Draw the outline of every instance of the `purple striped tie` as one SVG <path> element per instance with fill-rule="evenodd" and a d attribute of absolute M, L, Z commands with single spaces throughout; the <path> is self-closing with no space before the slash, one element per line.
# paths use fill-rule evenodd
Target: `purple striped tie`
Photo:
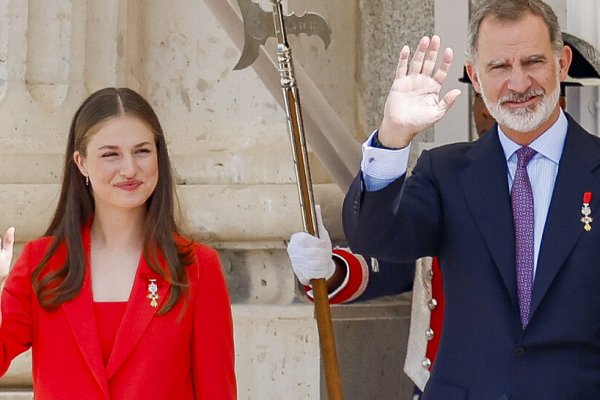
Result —
<path fill-rule="evenodd" d="M 515 233 L 516 258 L 517 290 L 522 328 L 525 328 L 529 321 L 530 306 L 532 293 L 534 261 L 534 206 L 533 195 L 531 186 L 527 171 L 527 165 L 536 153 L 536 151 L 528 147 L 522 147 L 516 152 L 518 158 L 516 171 L 511 193 L 511 199 Z"/>

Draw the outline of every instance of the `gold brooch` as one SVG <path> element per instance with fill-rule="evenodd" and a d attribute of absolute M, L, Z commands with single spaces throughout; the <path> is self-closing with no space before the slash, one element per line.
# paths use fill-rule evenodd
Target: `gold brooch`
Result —
<path fill-rule="evenodd" d="M 156 281 L 156 279 L 149 279 L 148 288 L 148 294 L 146 297 L 151 300 L 150 301 L 150 305 L 155 308 L 159 305 L 157 301 L 159 297 L 157 293 L 158 287 Z"/>

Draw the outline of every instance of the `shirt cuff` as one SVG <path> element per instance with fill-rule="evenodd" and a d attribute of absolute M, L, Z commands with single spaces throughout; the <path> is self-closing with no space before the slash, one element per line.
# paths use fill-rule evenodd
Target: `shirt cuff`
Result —
<path fill-rule="evenodd" d="M 373 136 L 377 133 L 376 129 L 362 145 L 362 158 L 361 169 L 367 191 L 374 191 L 382 189 L 405 174 L 407 170 L 410 152 L 410 145 L 403 149 L 393 150 L 378 148 L 372 146 Z"/>

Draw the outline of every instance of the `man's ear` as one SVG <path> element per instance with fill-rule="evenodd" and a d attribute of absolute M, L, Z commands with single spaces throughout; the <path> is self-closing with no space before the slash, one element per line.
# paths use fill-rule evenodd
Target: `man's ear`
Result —
<path fill-rule="evenodd" d="M 563 46 L 559 60 L 560 70 L 560 80 L 563 81 L 567 79 L 568 73 L 569 68 L 571 64 L 573 55 L 571 47 L 566 45 Z"/>
<path fill-rule="evenodd" d="M 467 63 L 466 66 L 466 70 L 469 77 L 473 86 L 473 87 L 477 93 L 481 93 L 480 84 L 479 78 L 475 67 L 472 63 Z"/>

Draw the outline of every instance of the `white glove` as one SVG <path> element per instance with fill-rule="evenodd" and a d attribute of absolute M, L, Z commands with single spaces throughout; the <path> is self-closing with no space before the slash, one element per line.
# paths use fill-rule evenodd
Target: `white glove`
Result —
<path fill-rule="evenodd" d="M 320 207 L 318 204 L 315 208 L 318 230 L 320 238 L 318 238 L 305 232 L 297 232 L 292 235 L 288 244 L 287 250 L 293 270 L 299 281 L 304 285 L 309 285 L 311 279 L 329 279 L 334 273 L 336 268 L 332 256 L 332 244 L 328 233 L 324 226 Z"/>

